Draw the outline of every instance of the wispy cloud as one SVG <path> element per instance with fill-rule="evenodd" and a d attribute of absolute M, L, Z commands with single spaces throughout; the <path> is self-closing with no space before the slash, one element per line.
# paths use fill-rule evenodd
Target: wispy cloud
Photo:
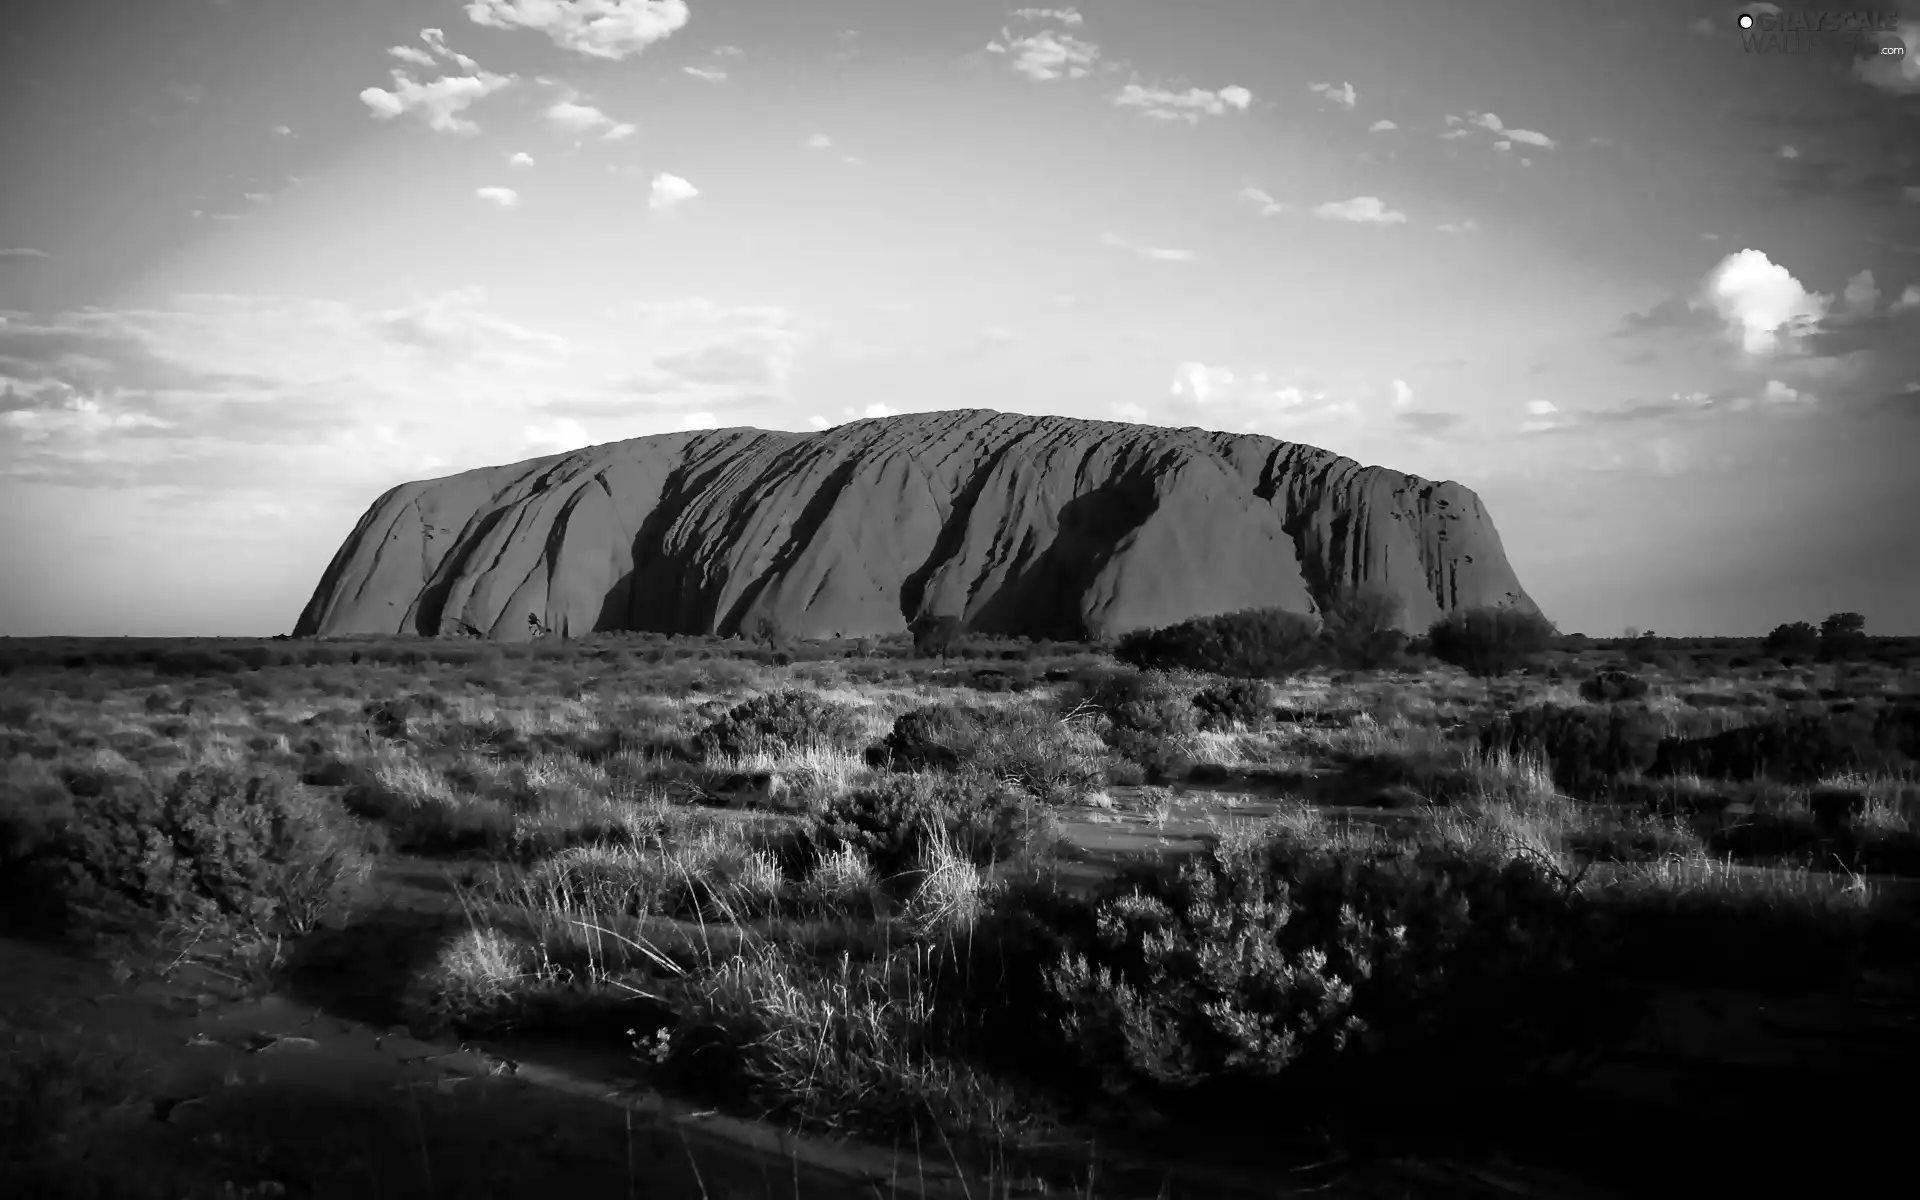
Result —
<path fill-rule="evenodd" d="M 1312 211 L 1315 216 L 1324 219 L 1367 224 L 1393 224 L 1404 223 L 1407 219 L 1406 214 L 1389 208 L 1382 200 L 1372 196 L 1359 196 L 1348 200 L 1323 203 Z"/>
<path fill-rule="evenodd" d="M 806 139 L 805 144 L 809 149 L 822 150 L 831 148 L 833 144 L 832 139 L 825 134 L 815 133 Z"/>
<path fill-rule="evenodd" d="M 1112 97 L 1112 102 L 1117 106 L 1137 109 L 1153 119 L 1198 122 L 1203 115 L 1222 115 L 1230 111 L 1246 111 L 1252 103 L 1253 95 L 1248 89 L 1233 84 L 1213 91 L 1195 87 L 1179 92 L 1160 87 L 1128 84 Z"/>
<path fill-rule="evenodd" d="M 666 212 L 698 196 L 700 191 L 687 180 L 671 173 L 661 172 L 652 179 L 648 206 L 655 212 Z"/>
<path fill-rule="evenodd" d="M 1100 236 L 1102 243 L 1111 248 L 1127 251 L 1143 258 L 1154 261 L 1184 263 L 1192 261 L 1198 256 L 1192 250 L 1149 246 L 1136 244 L 1116 234 L 1107 233 Z"/>
<path fill-rule="evenodd" d="M 1359 96 L 1349 81 L 1336 84 L 1317 82 L 1308 84 L 1309 90 L 1344 108 L 1351 109 L 1357 106 Z"/>
<path fill-rule="evenodd" d="M 375 87 L 364 89 L 358 96 L 378 120 L 389 120 L 416 111 L 429 128 L 439 132 L 469 134 L 477 132 L 479 126 L 460 115 L 475 102 L 512 84 L 514 78 L 485 72 L 468 76 L 444 76 L 427 84 L 420 84 L 400 69 L 392 72 L 395 87 L 391 91 Z"/>
<path fill-rule="evenodd" d="M 683 68 L 684 73 L 706 82 L 715 83 L 724 81 L 728 79 L 728 72 L 718 68 L 690 65 Z"/>
<path fill-rule="evenodd" d="M 1287 206 L 1277 200 L 1269 193 L 1261 188 L 1249 186 L 1241 189 L 1236 195 L 1242 200 L 1249 203 L 1263 216 L 1281 215 L 1287 211 Z"/>
<path fill-rule="evenodd" d="M 1080 26 L 1083 22 L 1083 16 L 1077 9 L 1072 7 L 1055 9 L 1047 8 L 1028 7 L 1015 10 L 1011 16 L 1020 19 L 1038 21 L 1054 21 L 1070 26 Z"/>
<path fill-rule="evenodd" d="M 1476 219 L 1469 218 L 1459 222 L 1440 223 L 1436 228 L 1442 232 L 1456 235 L 1476 232 L 1480 229 Z"/>
<path fill-rule="evenodd" d="M 45 259 L 51 257 L 45 252 L 38 249 L 27 247 L 10 248 L 0 249 L 0 260 L 13 259 Z"/>
<path fill-rule="evenodd" d="M 469 56 L 451 49 L 446 43 L 445 35 L 440 28 L 422 28 L 419 34 L 420 38 L 437 55 L 468 71 L 478 70 L 478 63 Z"/>
<path fill-rule="evenodd" d="M 548 121 L 558 128 L 577 135 L 583 135 L 599 129 L 604 140 L 618 140 L 629 136 L 636 131 L 636 125 L 617 121 L 593 105 L 579 103 L 574 99 L 566 99 L 552 105 L 544 112 Z"/>
<path fill-rule="evenodd" d="M 691 15 L 686 0 L 470 0 L 464 11 L 474 24 L 501 29 L 523 29 L 541 32 L 560 48 L 588 57 L 617 61 L 628 58 L 685 27 Z"/>
<path fill-rule="evenodd" d="M 503 208 L 509 208 L 517 206 L 519 202 L 519 195 L 514 189 L 501 186 L 484 186 L 476 189 L 475 196 Z"/>
<path fill-rule="evenodd" d="M 1555 149 L 1558 145 L 1556 140 L 1540 132 L 1506 125 L 1498 115 L 1490 112 L 1470 112 L 1466 118 L 1450 115 L 1446 119 L 1449 125 L 1458 127 L 1467 126 L 1483 130 L 1509 142 L 1516 142 L 1546 149 Z M 1447 137 L 1466 136 L 1466 128 L 1457 128 L 1442 136 Z"/>
<path fill-rule="evenodd" d="M 1000 38 L 989 43 L 986 48 L 989 52 L 1009 56 L 1014 70 L 1036 82 L 1083 78 L 1093 70 L 1100 58 L 1100 48 L 1095 44 L 1067 35 L 1044 30 L 1024 37 L 1014 37 L 1010 31 L 1003 29 Z"/>

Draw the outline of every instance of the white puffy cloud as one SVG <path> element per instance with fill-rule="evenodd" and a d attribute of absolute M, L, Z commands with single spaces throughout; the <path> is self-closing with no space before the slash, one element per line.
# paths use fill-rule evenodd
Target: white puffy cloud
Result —
<path fill-rule="evenodd" d="M 617 61 L 626 59 L 685 27 L 691 15 L 686 0 L 470 0 L 465 10 L 473 24 L 501 29 L 525 29 L 544 33 L 556 46 L 589 57 Z"/>
<path fill-rule="evenodd" d="M 531 448 L 546 453 L 559 453 L 573 450 L 594 444 L 594 439 L 580 423 L 571 417 L 560 417 L 546 422 L 525 426 L 523 430 L 523 441 Z"/>
<path fill-rule="evenodd" d="M 1071 36 L 1044 31 L 1017 38 L 1004 28 L 999 39 L 989 43 L 986 48 L 989 52 L 1010 56 L 1014 69 L 1035 82 L 1083 78 L 1093 70 L 1101 55 L 1097 45 Z"/>
<path fill-rule="evenodd" d="M 831 148 L 833 144 L 832 139 L 825 134 L 817 133 L 812 135 L 806 140 L 805 145 L 809 148 L 818 150 Z"/>
<path fill-rule="evenodd" d="M 1169 393 L 1174 397 L 1202 404 L 1217 398 L 1233 386 L 1236 382 L 1233 372 L 1227 368 L 1196 362 L 1184 362 L 1176 366 Z"/>
<path fill-rule="evenodd" d="M 677 423 L 674 430 L 684 432 L 718 429 L 719 425 L 718 419 L 714 413 L 702 411 L 685 414 Z"/>
<path fill-rule="evenodd" d="M 532 156 L 524 152 L 516 152 L 508 158 L 508 165 L 517 168 L 530 168 L 536 163 Z"/>
<path fill-rule="evenodd" d="M 1383 132 L 1396 130 L 1398 127 L 1396 123 L 1391 120 L 1383 118 L 1375 121 L 1369 128 L 1369 132 Z"/>
<path fill-rule="evenodd" d="M 510 85 L 514 78 L 485 72 L 468 76 L 445 76 L 425 85 L 415 81 L 403 71 L 395 69 L 393 91 L 370 86 L 358 95 L 377 119 L 388 120 L 416 110 L 428 126 L 435 131 L 463 134 L 476 133 L 478 126 L 459 115 L 477 101 Z"/>
<path fill-rule="evenodd" d="M 577 102 L 577 99 L 567 99 L 555 103 L 544 111 L 549 122 L 558 128 L 577 135 L 581 135 L 601 129 L 604 140 L 617 140 L 631 135 L 637 129 L 633 124 L 618 122 L 594 106 Z"/>
<path fill-rule="evenodd" d="M 1194 87 L 1181 92 L 1159 87 L 1128 84 L 1111 98 L 1116 106 L 1134 108 L 1157 120 L 1184 120 L 1196 124 L 1203 115 L 1223 115 L 1229 111 L 1246 111 L 1254 98 L 1248 89 L 1233 84 L 1213 91 Z"/>
<path fill-rule="evenodd" d="M 876 402 L 868 405 L 859 411 L 859 416 L 869 419 L 880 419 L 900 415 L 901 411 L 885 404 Z M 850 415 L 854 410 L 848 409 Z"/>
<path fill-rule="evenodd" d="M 700 191 L 687 180 L 671 173 L 661 172 L 653 178 L 650 189 L 649 208 L 657 212 L 664 212 L 698 196 Z"/>
<path fill-rule="evenodd" d="M 1782 159 L 1791 160 L 1799 158 L 1801 153 L 1796 146 L 1789 144 L 1783 144 L 1778 149 L 1777 153 Z"/>
<path fill-rule="evenodd" d="M 1709 275 L 1703 293 L 1704 300 L 1739 334 L 1744 349 L 1750 354 L 1761 355 L 1792 348 L 1815 329 L 1831 308 L 1832 298 L 1809 291 L 1784 267 L 1774 263 L 1760 250 L 1744 249 L 1725 258 Z"/>
<path fill-rule="evenodd" d="M 817 431 L 832 428 L 832 423 L 825 416 L 817 415 L 810 415 L 806 420 L 810 428 Z"/>
<path fill-rule="evenodd" d="M 1880 294 L 1872 270 L 1862 270 L 1849 280 L 1842 294 L 1842 301 L 1845 309 L 1849 314 L 1860 315 L 1870 314 L 1877 303 Z"/>
<path fill-rule="evenodd" d="M 1350 82 L 1344 82 L 1338 85 L 1327 83 L 1309 83 L 1309 90 L 1326 98 L 1339 106 L 1351 109 L 1357 106 L 1358 95 Z"/>
<path fill-rule="evenodd" d="M 1315 216 L 1324 219 L 1358 223 L 1381 224 L 1392 224 L 1403 223 L 1408 219 L 1404 213 L 1388 208 L 1379 198 L 1371 196 L 1359 196 L 1348 200 L 1328 202 L 1320 205 L 1313 210 Z"/>
<path fill-rule="evenodd" d="M 1920 309 L 1920 285 L 1909 285 L 1902 293 L 1889 307 L 1888 314 L 1897 314 Z"/>
<path fill-rule="evenodd" d="M 388 48 L 388 54 L 395 58 L 413 65 L 432 68 L 438 64 L 436 60 L 429 52 L 410 46 L 402 45 Z"/>
<path fill-rule="evenodd" d="M 1812 401 L 1816 398 L 1775 379 L 1767 379 L 1761 399 L 1769 404 L 1792 404 Z"/>
<path fill-rule="evenodd" d="M 1393 403 L 1396 408 L 1406 408 L 1412 404 L 1414 397 L 1412 388 L 1402 379 L 1396 378 L 1391 381 Z"/>
<path fill-rule="evenodd" d="M 1506 125 L 1498 115 L 1490 112 L 1470 112 L 1466 119 L 1451 114 L 1446 117 L 1447 125 L 1455 127 L 1440 136 L 1449 139 L 1466 136 L 1468 131 L 1465 126 L 1475 127 L 1496 135 L 1505 143 L 1500 145 L 1501 149 L 1508 149 L 1513 141 L 1545 149 L 1555 149 L 1559 145 L 1556 140 L 1541 132 Z"/>
<path fill-rule="evenodd" d="M 420 39 L 429 46 L 434 53 L 453 62 L 464 70 L 472 71 L 477 70 L 478 64 L 474 59 L 447 46 L 443 31 L 437 28 L 425 28 L 420 31 Z"/>
<path fill-rule="evenodd" d="M 519 195 L 514 189 L 500 186 L 484 186 L 476 189 L 475 196 L 503 208 L 516 207 L 519 202 Z"/>

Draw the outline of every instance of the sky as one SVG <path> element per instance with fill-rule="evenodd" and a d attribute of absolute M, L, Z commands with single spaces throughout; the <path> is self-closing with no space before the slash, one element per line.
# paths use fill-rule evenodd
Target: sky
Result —
<path fill-rule="evenodd" d="M 333 553 L 374 498 L 397 483 L 653 433 L 741 425 L 802 431 L 903 412 L 974 408 L 1266 434 L 1478 491 L 1523 585 L 1565 632 L 1749 635 L 1842 609 L 1865 614 L 1869 632 L 1920 636 L 1920 5 L 1898 12 L 1639 0 L 1091 0 L 1055 9 L 973 0 L 18 0 L 0 35 L 0 635 L 265 635 L 289 630 Z"/>

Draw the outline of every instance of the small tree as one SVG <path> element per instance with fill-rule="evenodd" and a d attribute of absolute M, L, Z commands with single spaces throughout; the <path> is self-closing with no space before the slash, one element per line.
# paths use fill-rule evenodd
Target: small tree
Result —
<path fill-rule="evenodd" d="M 961 631 L 961 620 L 958 616 L 923 614 L 909 626 L 915 653 L 922 657 L 934 657 L 947 658 L 956 649 Z"/>
<path fill-rule="evenodd" d="M 1392 592 L 1375 585 L 1342 590 L 1334 596 L 1326 608 L 1321 636 L 1341 665 L 1363 670 L 1381 669 L 1399 662 L 1403 656 L 1407 638 L 1399 626 L 1405 609 L 1404 601 Z"/>
<path fill-rule="evenodd" d="M 1764 645 L 1768 654 L 1781 658 L 1807 658 L 1813 656 L 1820 647 L 1822 633 L 1809 623 L 1802 621 L 1778 625 L 1767 635 Z"/>
<path fill-rule="evenodd" d="M 1820 628 L 1820 650 L 1822 657 L 1832 660 L 1855 657 L 1865 649 L 1867 641 L 1864 631 L 1865 620 L 1861 614 L 1850 612 L 1832 613 L 1824 619 Z"/>
<path fill-rule="evenodd" d="M 753 639 L 763 645 L 769 650 L 778 650 L 786 642 L 786 632 L 776 617 L 764 614 L 753 623 Z"/>
<path fill-rule="evenodd" d="M 1433 656 L 1484 678 L 1521 670 L 1550 647 L 1558 632 L 1543 615 L 1511 607 L 1484 607 L 1457 611 L 1432 624 L 1427 635 Z"/>

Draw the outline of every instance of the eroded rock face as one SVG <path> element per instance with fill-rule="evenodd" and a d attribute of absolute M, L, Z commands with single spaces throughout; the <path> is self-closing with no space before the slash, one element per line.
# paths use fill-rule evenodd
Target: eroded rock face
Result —
<path fill-rule="evenodd" d="M 1405 601 L 1405 627 L 1420 630 L 1452 608 L 1509 602 L 1532 610 L 1478 496 L 1466 488 L 1368 467 L 1323 450 L 1260 436 L 967 410 L 863 420 L 814 434 L 738 429 L 655 435 L 393 488 L 374 503 L 336 554 L 296 626 L 296 635 L 476 633 L 506 640 L 530 637 L 530 618 L 562 635 L 621 629 L 700 634 L 751 631 L 763 615 L 802 638 L 899 633 L 920 613 L 961 615 L 972 630 L 1061 637 L 1120 632 L 1255 606 L 1310 612 L 1335 586 L 1385 586 Z"/>

